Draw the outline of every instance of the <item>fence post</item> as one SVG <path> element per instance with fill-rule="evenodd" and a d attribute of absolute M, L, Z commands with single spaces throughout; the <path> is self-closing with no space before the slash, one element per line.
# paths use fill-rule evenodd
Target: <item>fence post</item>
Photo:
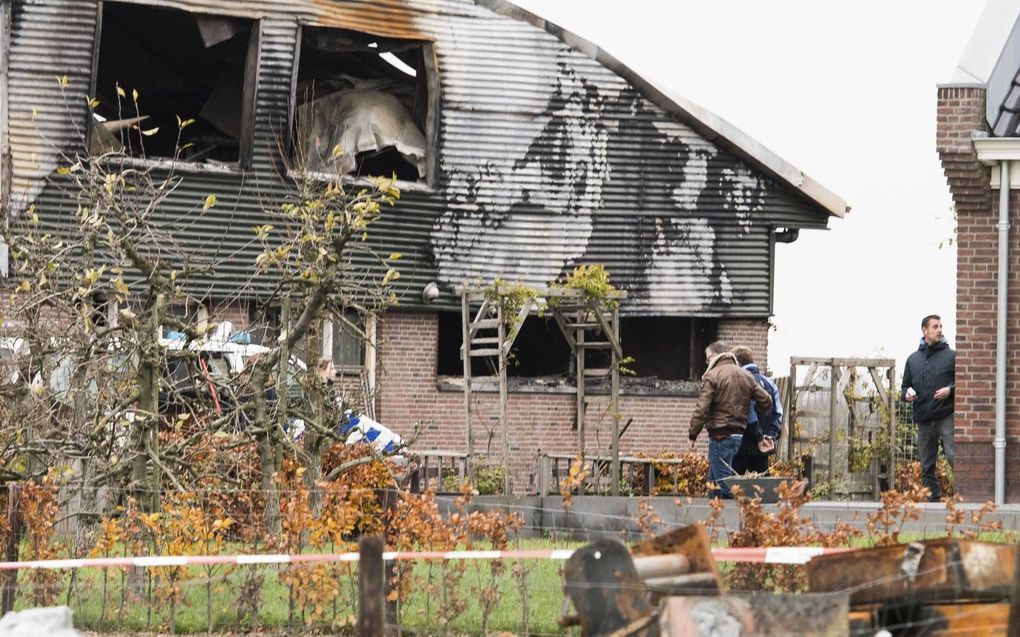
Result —
<path fill-rule="evenodd" d="M 384 589 L 383 538 L 379 536 L 362 536 L 359 541 L 359 634 L 365 637 L 382 637 L 385 629 L 384 604 Z"/>
<path fill-rule="evenodd" d="M 9 535 L 4 554 L 4 561 L 11 562 L 18 561 L 20 541 L 23 531 L 23 522 L 21 512 L 21 504 L 22 486 L 18 484 L 7 484 L 8 502 L 8 521 Z M 0 600 L 0 617 L 13 609 L 17 588 L 17 570 L 9 570 L 2 576 L 2 600 Z"/>

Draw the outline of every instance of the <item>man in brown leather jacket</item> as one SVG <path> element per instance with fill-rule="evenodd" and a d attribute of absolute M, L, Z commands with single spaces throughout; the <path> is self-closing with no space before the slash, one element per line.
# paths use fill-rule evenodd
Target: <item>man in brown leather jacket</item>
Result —
<path fill-rule="evenodd" d="M 709 440 L 708 446 L 710 467 L 708 481 L 718 487 L 711 492 L 712 497 L 731 498 L 730 487 L 723 479 L 733 475 L 732 462 L 741 445 L 747 422 L 748 406 L 752 400 L 763 412 L 772 406 L 771 396 L 755 381 L 753 376 L 739 365 L 727 344 L 718 341 L 709 345 L 705 351 L 708 367 L 704 374 L 695 409 L 690 422 L 689 438 L 692 445 L 703 428 L 707 429 Z M 760 436 L 759 430 L 747 434 Z"/>

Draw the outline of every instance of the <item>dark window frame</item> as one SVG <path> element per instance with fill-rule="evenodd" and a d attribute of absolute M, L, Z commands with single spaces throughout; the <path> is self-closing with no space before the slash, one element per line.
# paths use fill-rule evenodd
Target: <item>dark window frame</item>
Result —
<path fill-rule="evenodd" d="M 179 172 L 190 173 L 210 173 L 229 174 L 247 172 L 252 169 L 254 151 L 255 119 L 258 73 L 261 62 L 261 45 L 263 33 L 263 22 L 260 18 L 222 13 L 206 13 L 159 5 L 140 5 L 122 0 L 99 0 L 97 4 L 97 14 L 90 73 L 89 98 L 95 97 L 97 90 L 104 12 L 107 4 L 127 4 L 155 10 L 177 11 L 191 15 L 204 15 L 245 20 L 251 23 L 251 27 L 245 61 L 240 122 L 238 158 L 236 162 L 210 164 L 200 161 L 176 160 L 172 157 L 162 156 L 148 156 L 142 157 L 126 154 L 123 163 L 145 167 L 172 167 Z M 95 122 L 87 103 L 84 107 L 86 140 L 90 139 Z"/>
<path fill-rule="evenodd" d="M 679 384 L 697 382 L 705 371 L 704 348 L 716 338 L 721 317 L 702 317 L 690 316 L 686 317 L 653 316 L 649 317 L 622 317 L 625 322 L 628 318 L 647 319 L 687 320 L 686 334 L 677 334 L 677 339 L 687 339 L 687 347 L 677 344 L 678 352 L 686 352 L 689 358 L 680 365 L 687 368 L 687 378 L 665 378 L 657 374 L 636 377 L 637 379 L 646 378 L 658 378 L 668 384 Z M 462 337 L 452 337 L 453 331 L 447 328 L 438 329 L 436 343 L 436 375 L 441 389 L 451 389 L 450 380 L 463 378 L 460 366 L 457 373 L 442 373 L 452 371 L 451 359 L 456 356 L 459 360 L 459 350 L 462 344 Z M 528 379 L 537 379 L 560 374 L 556 373 L 544 375 L 523 376 L 511 374 L 507 376 L 526 385 Z M 573 378 L 573 355 L 568 355 L 567 369 L 561 373 L 569 383 Z M 623 339 L 622 345 L 625 357 L 634 354 L 637 359 L 640 355 L 627 349 L 627 340 Z M 460 316 L 459 312 L 438 312 L 437 321 L 443 321 L 443 314 Z M 479 373 L 479 364 L 473 360 L 475 370 L 472 375 L 488 375 L 489 371 Z M 518 391 L 528 392 L 527 387 L 519 387 Z M 543 390 L 547 388 L 536 385 L 535 390 Z M 530 356 L 527 352 L 520 354 L 521 358 Z M 625 386 L 629 377 L 624 376 Z M 448 316 L 445 321 L 452 320 Z M 515 349 L 520 345 L 516 342 Z"/>
<path fill-rule="evenodd" d="M 378 37 L 383 40 L 401 42 L 416 46 L 420 46 L 426 75 L 426 85 L 428 93 L 426 102 L 428 106 L 425 121 L 425 128 L 423 132 L 426 142 L 426 174 L 423 180 L 408 181 L 399 179 L 395 182 L 402 190 L 413 191 L 432 191 L 437 188 L 438 180 L 440 135 L 439 135 L 441 111 L 439 68 L 434 42 L 424 40 L 413 40 L 397 38 Z M 306 28 L 325 29 L 334 28 L 340 30 L 353 31 L 372 37 L 371 33 L 327 25 L 310 23 L 298 25 L 294 51 L 287 124 L 285 151 L 288 161 L 292 161 L 298 97 L 298 87 L 303 37 Z M 343 175 L 342 182 L 360 185 L 369 185 L 371 178 L 366 176 Z M 321 173 L 321 179 L 334 179 L 335 177 Z"/>

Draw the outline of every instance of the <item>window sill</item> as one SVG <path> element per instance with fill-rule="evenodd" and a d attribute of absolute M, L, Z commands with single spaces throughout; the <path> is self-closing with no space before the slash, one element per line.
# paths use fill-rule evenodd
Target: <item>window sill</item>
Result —
<path fill-rule="evenodd" d="M 699 385 L 698 381 L 675 381 L 652 378 L 621 378 L 620 396 L 696 397 L 698 393 Z M 508 392 L 514 394 L 576 395 L 576 389 L 573 383 L 568 383 L 561 377 L 548 377 L 516 378 L 510 377 L 508 381 Z M 463 378 L 459 376 L 437 376 L 436 389 L 441 392 L 464 392 Z M 482 393 L 499 393 L 498 382 L 487 381 L 480 384 L 473 383 L 473 390 Z M 603 386 L 587 387 L 586 395 L 607 396 L 611 393 L 607 383 Z"/>
<path fill-rule="evenodd" d="M 426 193 L 433 192 L 434 188 L 427 182 L 414 182 L 402 180 L 397 180 L 392 183 L 401 191 L 408 192 L 422 192 Z M 345 186 L 366 187 L 373 187 L 373 177 L 353 177 L 348 175 L 344 175 L 340 178 Z M 318 171 L 308 171 L 308 176 L 317 181 L 328 182 L 337 180 L 337 174 Z M 297 180 L 300 175 L 298 170 L 288 169 L 287 176 L 293 180 Z"/>
<path fill-rule="evenodd" d="M 105 161 L 112 163 L 120 163 L 125 166 L 129 167 L 146 169 L 169 170 L 177 173 L 198 174 L 234 175 L 239 175 L 243 173 L 239 163 L 225 164 L 210 164 L 199 162 L 190 162 L 165 158 L 143 158 L 127 156 L 115 156 Z"/>

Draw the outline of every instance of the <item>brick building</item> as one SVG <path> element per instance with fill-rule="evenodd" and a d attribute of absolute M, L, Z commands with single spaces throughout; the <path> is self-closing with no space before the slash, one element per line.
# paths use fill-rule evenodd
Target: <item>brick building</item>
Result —
<path fill-rule="evenodd" d="M 369 242 L 382 253 L 401 252 L 400 308 L 365 320 L 374 343 L 356 344 L 336 325 L 323 350 L 344 368 L 363 368 L 378 393 L 377 418 L 405 434 L 421 424 L 420 449 L 464 450 L 463 393 L 458 389 L 460 317 L 455 287 L 467 281 L 517 280 L 540 287 L 580 264 L 603 263 L 628 298 L 621 308 L 623 345 L 638 377 L 624 384 L 622 412 L 634 422 L 622 442 L 623 453 L 681 449 L 706 343 L 717 338 L 751 346 L 765 365 L 777 246 L 796 239 L 801 229 L 823 229 L 847 211 L 847 204 L 795 167 L 713 114 L 660 89 L 596 46 L 503 0 L 286 1 L 158 0 L 11 0 L 0 3 L 0 200 L 14 217 L 31 205 L 52 232 L 73 232 L 76 226 L 56 170 L 64 154 L 115 147 L 138 131 L 117 121 L 117 91 L 137 89 L 148 111 L 146 153 L 132 158 L 143 165 L 163 168 L 172 154 L 177 115 L 193 116 L 200 138 L 173 165 L 185 178 L 153 218 L 157 223 L 180 224 L 209 192 L 220 202 L 174 236 L 183 248 L 200 252 L 212 245 L 231 262 L 185 283 L 200 311 L 244 327 L 249 316 L 245 298 L 272 305 L 272 286 L 253 286 L 248 272 L 261 247 L 250 239 L 262 203 L 286 192 L 288 154 L 308 140 L 304 122 L 326 122 L 324 135 L 383 121 L 400 121 L 376 147 L 345 150 L 351 184 L 370 175 L 397 173 L 403 193 L 399 204 L 373 227 Z M 536 452 L 576 452 L 575 402 L 564 343 L 542 318 L 531 317 L 518 338 L 510 410 L 516 490 L 524 490 Z M 586 421 L 597 422 L 603 410 L 597 393 Z M 95 112 L 58 105 L 96 103 Z M 479 415 L 496 396 L 482 392 Z M 609 441 L 592 436 L 589 444 L 605 449 Z"/>
<path fill-rule="evenodd" d="M 959 491 L 969 500 L 990 499 L 1013 502 L 1020 500 L 1020 367 L 1015 355 L 1020 339 L 1013 326 L 1020 290 L 1018 239 L 1020 168 L 1020 135 L 1017 105 L 1020 94 L 1016 79 L 1020 70 L 1020 2 L 990 1 L 950 83 L 938 86 L 937 123 L 937 148 L 952 195 L 958 220 L 957 302 L 956 477 Z M 1001 192 L 1001 175 L 1007 173 L 1010 187 L 1005 198 Z"/>

